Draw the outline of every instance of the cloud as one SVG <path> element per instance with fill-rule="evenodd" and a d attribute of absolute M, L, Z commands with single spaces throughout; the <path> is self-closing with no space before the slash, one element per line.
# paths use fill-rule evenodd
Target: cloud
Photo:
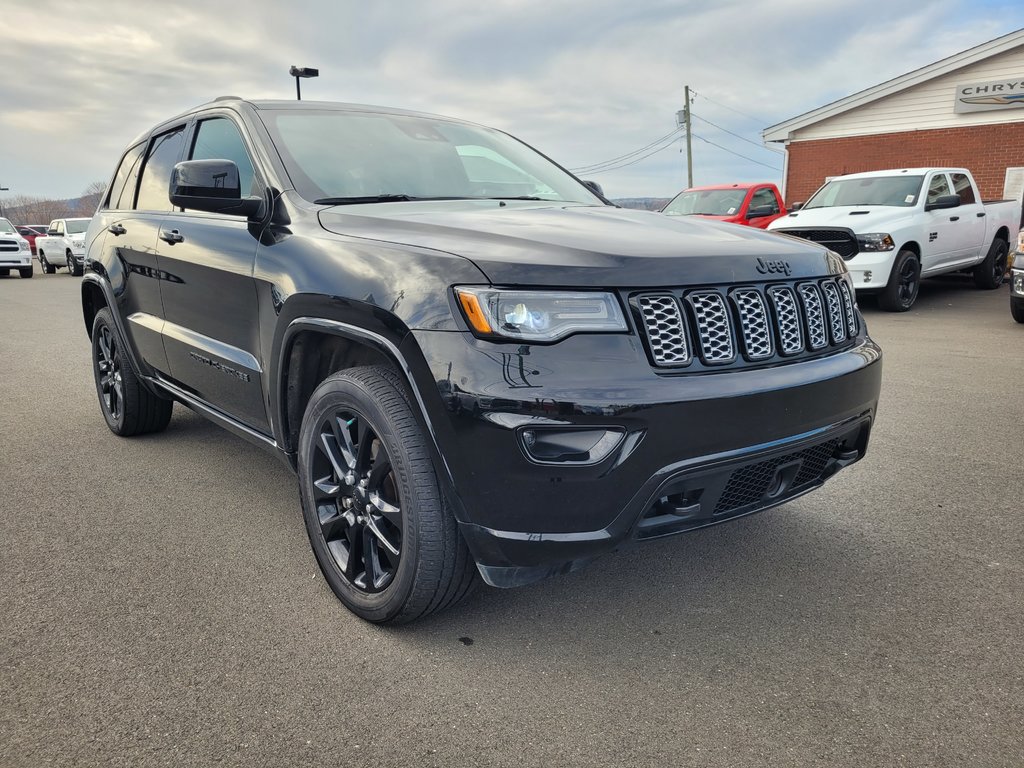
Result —
<path fill-rule="evenodd" d="M 320 67 L 321 78 L 303 83 L 305 98 L 383 104 L 463 117 L 507 130 L 569 167 L 586 166 L 633 151 L 672 131 L 687 83 L 695 89 L 694 114 L 757 143 L 764 127 L 1003 34 L 996 12 L 972 14 L 968 0 L 946 0 L 926 4 L 871 0 L 838 0 L 825 4 L 803 0 L 623 3 L 619 0 L 515 0 L 364 3 L 315 1 L 293 5 L 257 0 L 245 3 L 109 1 L 99 5 L 41 0 L 4 11 L 6 35 L 0 62 L 0 182 L 21 194 L 75 196 L 91 181 L 108 178 L 127 141 L 165 118 L 224 93 L 256 98 L 293 98 L 295 82 L 286 74 L 289 64 Z M 685 161 L 678 142 L 631 166 L 595 175 L 611 196 L 669 196 L 685 182 Z M 778 179 L 782 174 L 695 139 L 693 148 L 696 182 Z M 695 131 L 711 142 L 770 166 L 781 167 L 781 157 L 695 120 Z"/>

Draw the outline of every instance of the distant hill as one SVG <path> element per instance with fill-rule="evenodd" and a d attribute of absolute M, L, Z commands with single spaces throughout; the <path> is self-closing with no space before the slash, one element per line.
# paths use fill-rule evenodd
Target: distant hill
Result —
<path fill-rule="evenodd" d="M 636 198 L 622 198 L 612 199 L 611 202 L 625 208 L 637 209 L 655 211 L 661 210 L 672 198 L 660 198 L 638 197 Z"/>

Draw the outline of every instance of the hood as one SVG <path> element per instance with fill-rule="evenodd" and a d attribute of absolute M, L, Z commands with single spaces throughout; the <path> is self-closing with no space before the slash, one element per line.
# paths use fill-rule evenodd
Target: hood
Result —
<path fill-rule="evenodd" d="M 836 227 L 850 229 L 855 233 L 888 232 L 888 228 L 905 223 L 917 209 L 888 206 L 838 206 L 798 210 L 781 217 L 769 224 L 768 230 L 774 230 L 804 227 Z"/>
<path fill-rule="evenodd" d="M 654 212 L 575 204 L 541 205 L 510 200 L 505 206 L 495 201 L 426 201 L 337 206 L 319 212 L 323 228 L 339 234 L 443 251 L 472 260 L 493 284 L 631 288 L 762 281 L 782 276 L 813 277 L 844 271 L 843 263 L 820 246 L 747 228 L 689 217 L 670 217 Z"/>

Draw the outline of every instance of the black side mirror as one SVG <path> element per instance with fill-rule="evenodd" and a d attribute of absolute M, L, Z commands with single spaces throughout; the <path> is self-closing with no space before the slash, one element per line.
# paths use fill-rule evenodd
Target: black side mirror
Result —
<path fill-rule="evenodd" d="M 584 180 L 583 183 L 586 187 L 603 199 L 605 199 L 602 187 L 598 182 L 590 180 Z"/>
<path fill-rule="evenodd" d="M 237 165 L 233 161 L 218 159 L 184 161 L 177 163 L 172 172 L 169 185 L 169 198 L 173 205 L 189 209 L 249 217 L 258 213 L 262 207 L 264 200 L 257 196 L 242 198 Z"/>
<path fill-rule="evenodd" d="M 59 230 L 54 229 L 50 229 L 48 230 L 47 231 L 47 236 L 56 236 L 60 234 Z"/>
<path fill-rule="evenodd" d="M 788 211 L 793 212 L 801 210 L 805 204 L 804 202 L 794 202 L 790 207 Z"/>
<path fill-rule="evenodd" d="M 925 205 L 925 211 L 941 209 L 947 209 L 959 207 L 961 203 L 959 195 L 952 194 L 937 197 L 935 200 Z"/>
<path fill-rule="evenodd" d="M 749 209 L 746 217 L 748 220 L 770 216 L 775 214 L 776 210 L 770 205 L 764 205 L 755 207 Z"/>

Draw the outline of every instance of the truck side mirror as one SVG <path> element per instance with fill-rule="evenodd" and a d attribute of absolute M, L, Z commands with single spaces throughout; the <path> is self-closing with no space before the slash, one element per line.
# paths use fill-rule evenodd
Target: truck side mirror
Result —
<path fill-rule="evenodd" d="M 925 207 L 925 211 L 954 208 L 959 206 L 961 202 L 959 195 L 952 194 L 940 196 L 931 202 L 926 203 Z"/>
<path fill-rule="evenodd" d="M 173 205 L 189 209 L 249 217 L 258 213 L 264 202 L 261 197 L 253 196 L 243 198 L 241 194 L 238 167 L 233 161 L 224 159 L 182 161 L 176 164 L 172 172 L 169 184 L 169 198 Z"/>
<path fill-rule="evenodd" d="M 804 202 L 794 202 L 789 208 L 789 212 L 794 212 L 802 209 L 805 204 Z"/>
<path fill-rule="evenodd" d="M 772 205 L 763 205 L 755 207 L 749 209 L 746 217 L 748 220 L 757 218 L 761 218 L 773 215 L 776 212 Z"/>

